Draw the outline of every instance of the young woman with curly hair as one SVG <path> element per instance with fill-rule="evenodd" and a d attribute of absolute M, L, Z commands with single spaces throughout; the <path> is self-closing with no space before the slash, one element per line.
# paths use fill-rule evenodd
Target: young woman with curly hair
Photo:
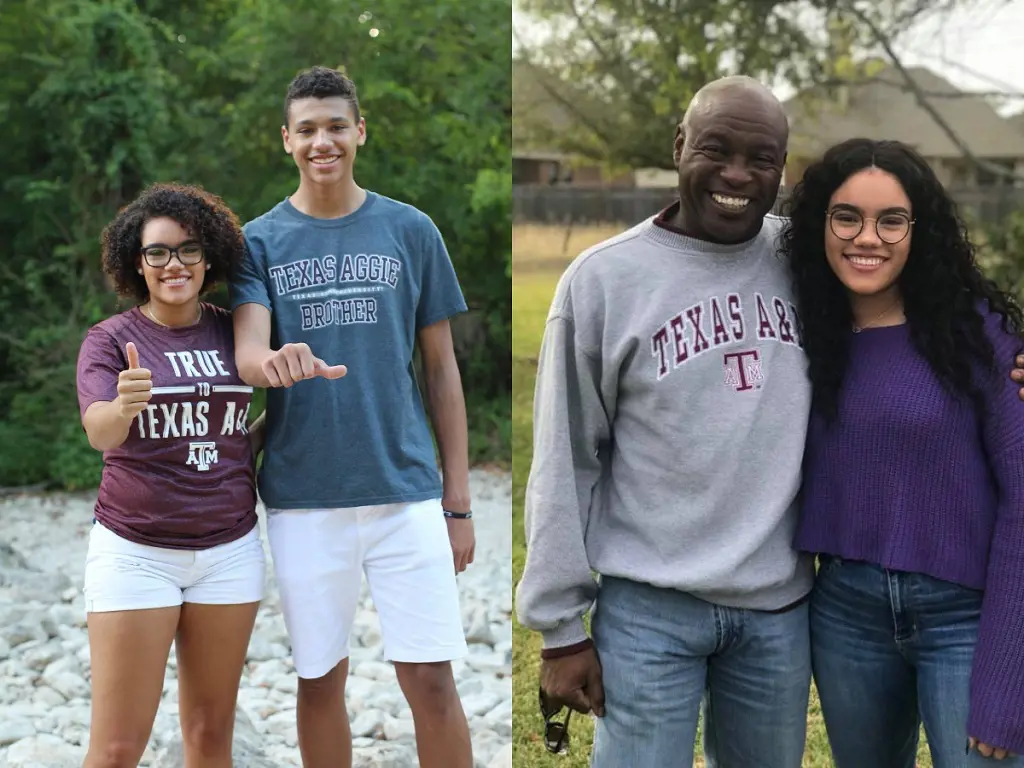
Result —
<path fill-rule="evenodd" d="M 178 660 L 179 706 L 187 768 L 230 768 L 235 705 L 242 667 L 264 586 L 265 561 L 257 524 L 254 458 L 261 429 L 246 426 L 252 388 L 243 384 L 235 369 L 232 321 L 229 312 L 199 300 L 200 296 L 241 261 L 244 246 L 239 221 L 220 199 L 196 187 L 156 184 L 120 212 L 103 233 L 103 263 L 119 294 L 137 305 L 90 328 L 80 350 L 77 384 L 82 420 L 91 445 L 104 453 L 104 468 L 90 536 L 84 579 L 92 676 L 92 722 L 85 768 L 136 767 L 146 747 L 161 697 L 169 648 L 173 640 Z"/>
<path fill-rule="evenodd" d="M 924 723 L 935 768 L 973 767 L 991 756 L 1019 766 L 1012 753 L 1024 752 L 1024 415 L 1017 386 L 1000 369 L 1021 350 L 1022 314 L 1014 300 L 982 275 L 956 207 L 928 164 L 912 149 L 898 142 L 857 139 L 835 146 L 809 168 L 793 192 L 784 244 L 793 266 L 814 403 L 808 434 L 798 549 L 821 555 L 810 607 L 813 669 L 837 768 L 914 768 L 920 723 Z"/>

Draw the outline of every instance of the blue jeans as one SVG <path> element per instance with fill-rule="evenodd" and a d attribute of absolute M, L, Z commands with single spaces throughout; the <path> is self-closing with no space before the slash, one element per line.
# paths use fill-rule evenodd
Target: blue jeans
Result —
<path fill-rule="evenodd" d="M 591 768 L 680 768 L 691 765 L 700 708 L 704 700 L 704 746 L 708 768 L 801 768 L 811 672 L 806 602 L 783 613 L 768 613 L 715 606 L 682 592 L 603 576 L 593 617 L 592 632 L 602 670 L 606 701 L 606 716 L 597 718 Z"/>
<path fill-rule="evenodd" d="M 921 574 L 892 572 L 871 564 L 823 555 L 810 607 L 813 668 L 836 768 L 914 768 L 920 725 L 923 721 L 934 768 L 968 768 L 980 766 L 1017 768 L 1023 764 L 1016 758 L 993 762 L 974 751 L 966 755 L 969 688 L 983 593 Z"/>

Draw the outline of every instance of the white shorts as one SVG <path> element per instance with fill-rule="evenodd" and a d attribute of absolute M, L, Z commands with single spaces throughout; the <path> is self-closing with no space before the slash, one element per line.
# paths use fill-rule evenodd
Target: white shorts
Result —
<path fill-rule="evenodd" d="M 416 663 L 451 661 L 467 653 L 452 551 L 440 500 L 420 502 L 336 509 L 268 510 L 267 530 L 284 619 L 290 637 L 295 668 L 300 677 L 310 679 L 322 677 L 349 655 L 349 639 L 359 602 L 364 571 L 380 623 L 386 660 Z"/>
<path fill-rule="evenodd" d="M 150 546 L 128 541 L 97 522 L 90 530 L 83 589 L 87 613 L 149 609 L 179 606 L 183 603 L 210 604 L 241 604 L 263 600 L 266 571 L 265 557 L 258 526 L 240 539 L 203 550 L 185 550 Z"/>

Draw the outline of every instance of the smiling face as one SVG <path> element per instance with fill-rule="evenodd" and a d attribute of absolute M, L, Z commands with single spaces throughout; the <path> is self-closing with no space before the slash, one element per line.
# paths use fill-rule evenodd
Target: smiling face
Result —
<path fill-rule="evenodd" d="M 908 196 L 896 177 L 878 168 L 867 168 L 852 175 L 834 192 L 829 202 L 828 214 L 830 218 L 825 228 L 825 251 L 831 269 L 850 292 L 860 296 L 872 296 L 895 290 L 896 283 L 907 262 L 911 247 L 913 214 Z"/>
<path fill-rule="evenodd" d="M 358 147 L 366 143 L 365 120 L 356 117 L 351 103 L 344 97 L 302 98 L 291 102 L 289 106 L 289 124 L 281 128 L 285 149 L 293 158 L 304 180 L 314 184 L 337 184 L 352 178 L 352 169 Z"/>
<path fill-rule="evenodd" d="M 779 105 L 760 93 L 736 89 L 715 93 L 713 104 L 687 120 L 676 138 L 674 158 L 678 169 L 682 221 L 687 234 L 702 240 L 725 244 L 742 242 L 755 236 L 760 229 L 764 216 L 771 211 L 777 196 L 786 157 L 787 126 Z"/>
<path fill-rule="evenodd" d="M 197 302 L 202 289 L 209 263 L 203 258 L 197 264 L 184 265 L 180 259 L 190 260 L 188 255 L 194 253 L 192 246 L 201 246 L 198 240 L 194 237 L 176 221 L 168 217 L 150 219 L 144 226 L 142 232 L 142 252 L 151 251 L 149 260 L 158 263 L 162 260 L 160 250 L 179 249 L 178 256 L 173 255 L 165 265 L 160 267 L 151 266 L 141 253 L 137 262 L 144 275 L 152 304 L 179 308 Z"/>

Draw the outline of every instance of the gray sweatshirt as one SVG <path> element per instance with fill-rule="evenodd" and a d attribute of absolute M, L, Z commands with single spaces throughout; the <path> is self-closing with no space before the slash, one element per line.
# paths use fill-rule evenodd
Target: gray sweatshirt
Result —
<path fill-rule="evenodd" d="M 543 633 L 545 647 L 564 647 L 586 638 L 582 617 L 591 609 L 598 589 L 592 572 L 679 590 L 722 606 L 775 610 L 797 601 L 812 588 L 812 561 L 792 550 L 810 393 L 788 268 L 775 251 L 783 220 L 769 215 L 756 239 L 728 247 L 686 238 L 648 221 L 581 254 L 561 277 L 549 313 L 539 361 L 534 408 L 534 454 L 524 502 L 528 555 L 517 593 L 517 614 L 522 625 Z"/>

